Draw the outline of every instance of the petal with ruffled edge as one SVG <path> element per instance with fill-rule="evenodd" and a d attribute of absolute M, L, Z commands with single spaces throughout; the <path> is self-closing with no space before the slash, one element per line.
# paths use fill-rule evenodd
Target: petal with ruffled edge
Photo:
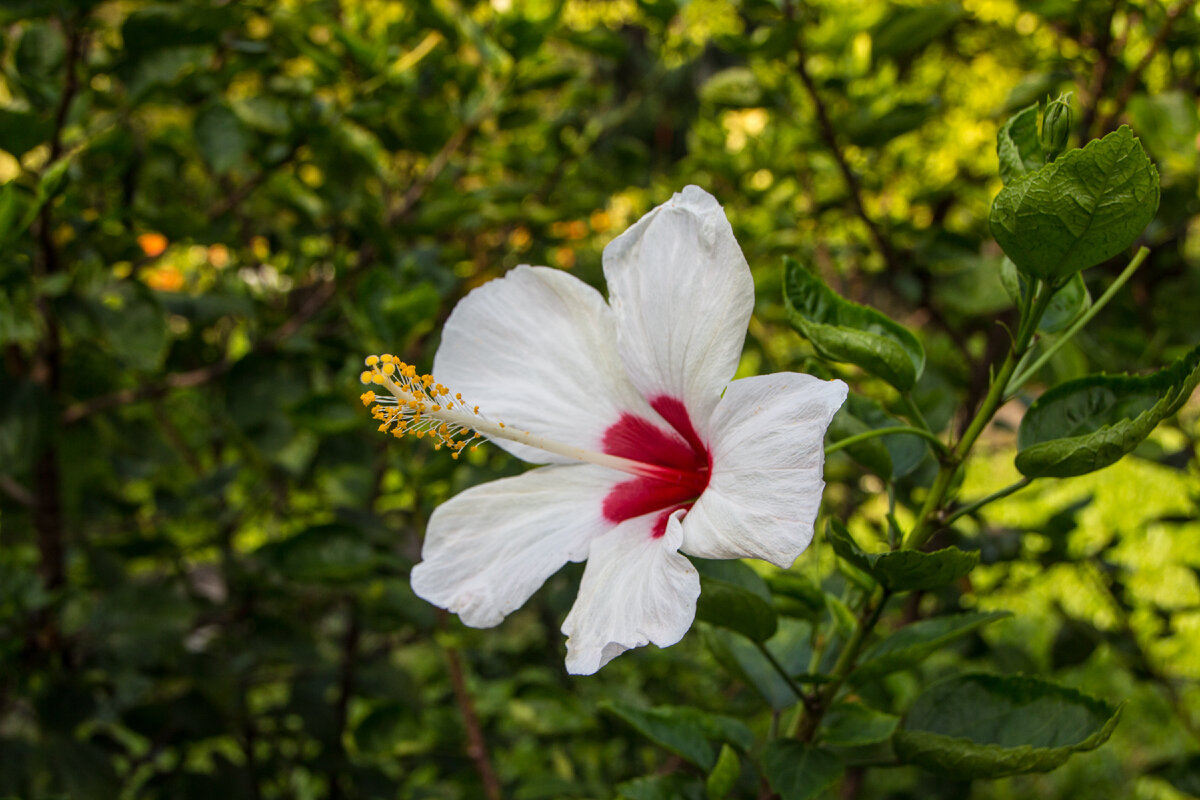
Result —
<path fill-rule="evenodd" d="M 708 417 L 737 368 L 755 298 L 751 272 L 718 201 L 697 186 L 688 186 L 666 203 L 648 213 L 606 247 L 602 256 L 610 303 L 617 318 L 618 347 L 632 381 L 651 402 L 663 396 L 683 401 L 694 422 Z"/>
<path fill-rule="evenodd" d="M 718 559 L 749 557 L 764 559 L 786 569 L 810 543 L 823 491 L 824 438 L 831 419 L 847 397 L 848 387 L 841 381 L 824 381 L 802 373 L 778 373 L 731 382 L 702 435 L 706 434 L 712 454 L 712 470 L 708 486 L 683 520 L 683 552 L 693 556 Z"/>
<path fill-rule="evenodd" d="M 602 450 L 604 432 L 625 413 L 663 423 L 629 381 L 616 347 L 615 318 L 599 292 L 571 275 L 545 267 L 520 266 L 472 291 L 456 305 L 445 325 L 432 370 L 437 380 L 478 407 L 484 417 L 567 444 L 591 450 Z M 570 460 L 503 439 L 493 443 L 522 459 L 534 463 L 566 462 Z"/>
<path fill-rule="evenodd" d="M 677 551 L 683 535 L 678 519 L 682 511 L 670 513 L 663 535 L 654 536 L 663 511 L 627 520 L 611 531 L 593 540 L 576 602 L 563 624 L 562 632 L 568 636 L 566 666 L 571 674 L 592 674 L 624 651 L 650 643 L 665 647 L 675 644 L 684 636 L 693 622 L 700 586 L 698 573 L 687 558 Z"/>
<path fill-rule="evenodd" d="M 439 506 L 429 519 L 422 551 L 422 561 L 411 571 L 411 584 L 415 593 L 429 602 L 459 615 L 464 624 L 473 627 L 490 627 L 499 624 L 506 615 L 522 606 L 545 581 L 567 562 L 585 559 L 592 540 L 614 527 L 602 514 L 602 499 L 624 475 L 592 464 L 541 467 L 522 474 L 472 487 Z"/>

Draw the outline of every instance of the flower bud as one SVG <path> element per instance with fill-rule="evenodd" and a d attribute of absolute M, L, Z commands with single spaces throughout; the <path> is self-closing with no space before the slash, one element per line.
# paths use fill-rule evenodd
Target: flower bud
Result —
<path fill-rule="evenodd" d="M 1072 121 L 1070 103 L 1072 93 L 1068 92 L 1048 104 L 1044 113 L 1041 130 L 1041 140 L 1046 162 L 1051 162 L 1066 149 Z"/>

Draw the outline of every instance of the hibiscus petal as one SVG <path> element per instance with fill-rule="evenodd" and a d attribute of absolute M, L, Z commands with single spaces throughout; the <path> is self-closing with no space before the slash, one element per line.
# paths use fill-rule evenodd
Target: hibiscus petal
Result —
<path fill-rule="evenodd" d="M 682 512 L 676 512 L 668 519 L 663 536 L 653 536 L 660 523 L 660 512 L 627 520 L 611 531 L 593 540 L 576 602 L 563 624 L 562 632 L 568 636 L 566 666 L 571 674 L 592 674 L 622 652 L 651 642 L 664 648 L 679 641 L 691 626 L 700 589 L 698 574 L 688 559 L 677 551 L 683 535 L 678 519 Z"/>
<path fill-rule="evenodd" d="M 568 562 L 585 559 L 592 540 L 614 526 L 602 516 L 602 498 L 624 475 L 592 464 L 546 467 L 472 487 L 439 506 L 429 519 L 422 551 L 422 561 L 413 568 L 410 582 L 415 593 L 429 602 L 458 614 L 464 624 L 473 627 L 490 627 L 499 624 L 506 615 L 523 605 L 545 580 Z"/>
<path fill-rule="evenodd" d="M 786 569 L 810 543 L 823 489 L 824 437 L 832 417 L 845 400 L 849 388 L 841 381 L 823 381 L 805 374 L 779 373 L 737 380 L 730 384 L 710 420 L 709 443 L 712 454 L 712 470 L 708 486 L 683 520 L 683 552 L 703 558 L 761 558 Z"/>
<path fill-rule="evenodd" d="M 663 396 L 682 401 L 696 422 L 707 418 L 718 401 L 721 391 L 735 374 L 754 301 L 754 287 L 749 268 L 720 205 L 709 193 L 690 185 L 665 204 L 653 210 L 604 248 L 603 260 L 610 301 L 617 318 L 618 347 L 633 383 L 652 402 Z"/>
<path fill-rule="evenodd" d="M 569 274 L 544 267 L 519 266 L 501 278 L 478 287 L 457 304 L 446 323 L 432 371 L 436 379 L 479 409 L 485 417 L 567 444 L 594 450 L 602 449 L 604 431 L 626 413 L 659 419 L 629 381 L 616 348 L 615 317 L 597 291 Z M 493 440 L 496 445 L 525 460 L 535 463 L 565 462 L 569 459 L 506 440 Z"/>

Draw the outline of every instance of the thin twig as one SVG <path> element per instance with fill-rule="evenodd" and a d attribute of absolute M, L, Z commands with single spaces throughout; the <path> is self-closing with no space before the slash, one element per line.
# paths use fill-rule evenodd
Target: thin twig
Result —
<path fill-rule="evenodd" d="M 473 701 L 466 684 L 463 667 L 457 649 L 446 645 L 444 649 L 448 663 L 450 678 L 455 697 L 468 738 L 467 753 L 473 763 L 482 783 L 486 800 L 501 800 L 501 787 L 490 761 L 484 736 L 475 711 Z M 438 616 L 438 625 L 445 627 L 445 613 L 441 612 Z"/>
<path fill-rule="evenodd" d="M 867 228 L 890 272 L 896 272 L 899 266 L 895 251 L 877 224 L 868 213 L 863 202 L 860 181 L 846 160 L 839 144 L 837 134 L 813 79 L 807 69 L 805 49 L 802 36 L 797 26 L 796 44 L 797 56 L 797 72 L 814 106 L 821 135 L 836 163 L 846 184 L 854 209 Z M 794 22 L 794 12 L 789 2 L 785 8 L 789 20 Z"/>
<path fill-rule="evenodd" d="M 1142 74 L 1160 50 L 1176 21 L 1194 5 L 1197 0 L 1182 0 L 1168 10 L 1164 21 L 1144 56 L 1127 76 L 1116 96 L 1114 109 L 1102 120 L 1099 133 L 1110 130 L 1120 116 L 1137 86 Z"/>
<path fill-rule="evenodd" d="M 1099 57 L 1093 68 L 1087 91 L 1087 103 L 1084 109 L 1080 128 L 1086 135 L 1090 132 L 1095 120 L 1114 57 L 1114 51 L 1119 52 L 1121 47 L 1113 48 L 1112 27 L 1113 20 L 1120 4 L 1119 0 L 1110 5 L 1096 42 L 1096 47 L 1099 52 Z"/>

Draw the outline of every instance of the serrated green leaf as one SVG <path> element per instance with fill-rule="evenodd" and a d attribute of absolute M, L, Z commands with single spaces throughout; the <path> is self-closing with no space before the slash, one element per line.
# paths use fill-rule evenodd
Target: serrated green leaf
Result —
<path fill-rule="evenodd" d="M 1027 477 L 1066 477 L 1084 474 L 1110 465 L 1134 449 L 1164 419 L 1175 413 L 1188 399 L 1200 380 L 1200 350 L 1199 346 L 1169 366 L 1148 376 L 1096 375 L 1066 382 L 1048 391 L 1034 402 L 1023 417 L 1018 433 L 1016 466 Z"/>
<path fill-rule="evenodd" d="M 978 562 L 978 552 L 964 551 L 954 546 L 928 553 L 911 550 L 901 550 L 879 553 L 867 553 L 860 548 L 840 521 L 831 518 L 827 531 L 827 536 L 836 553 L 854 566 L 870 574 L 886 588 L 893 591 L 927 590 L 941 587 L 968 574 Z"/>
<path fill-rule="evenodd" d="M 900 760 L 958 778 L 989 778 L 1054 769 L 1066 761 L 1072 753 L 1094 749 L 1108 739 L 1118 720 L 1121 709 L 1077 691 L 1030 676 L 1016 675 L 973 674 L 951 677 L 930 687 L 918 697 L 892 741 Z"/>
<path fill-rule="evenodd" d="M 850 676 L 851 683 L 861 684 L 890 673 L 913 667 L 935 652 L 951 642 L 997 620 L 1011 616 L 1010 612 L 972 612 L 961 614 L 949 615 L 916 622 L 906 626 L 882 640 L 865 652 L 859 665 Z"/>
<path fill-rule="evenodd" d="M 846 300 L 827 287 L 815 276 L 792 259 L 785 258 L 784 299 L 791 325 L 810 341 L 819 355 L 833 361 L 852 363 L 881 378 L 902 391 L 910 389 L 922 373 L 925 361 L 924 351 L 918 339 L 908 330 L 876 310 Z"/>
<path fill-rule="evenodd" d="M 1013 181 L 1002 189 L 993 202 L 989 219 L 992 234 L 1005 252 L 1023 273 L 1058 283 L 1077 272 L 1100 263 L 1128 248 L 1153 218 L 1159 203 L 1159 183 L 1157 171 L 1127 125 L 1114 132 L 1082 148 L 1067 152 L 1052 163 Z"/>
<path fill-rule="evenodd" d="M 1007 120 L 997 133 L 997 152 L 1001 179 L 1006 186 L 1017 179 L 1042 167 L 1045 162 L 1038 130 L 1038 106 L 1034 104 L 1025 108 Z"/>
<path fill-rule="evenodd" d="M 836 756 L 824 749 L 802 742 L 776 739 L 768 743 L 762 754 L 763 773 L 772 789 L 784 800 L 809 800 L 818 796 L 840 778 L 844 770 L 843 764 Z"/>
<path fill-rule="evenodd" d="M 701 580 L 701 593 L 697 603 L 696 618 L 740 633 L 756 641 L 767 641 L 777 630 L 777 619 L 769 591 L 763 579 L 748 566 L 738 560 L 717 560 L 693 559 Z"/>
<path fill-rule="evenodd" d="M 716 764 L 706 779 L 706 793 L 709 800 L 720 800 L 726 797 L 733 788 L 741 772 L 741 766 L 740 759 L 736 751 L 727 744 L 723 744 L 721 748 Z"/>
<path fill-rule="evenodd" d="M 899 723 L 899 717 L 878 711 L 858 702 L 842 702 L 833 706 L 823 719 L 819 735 L 821 744 L 834 747 L 858 747 L 885 741 L 891 737 Z"/>

